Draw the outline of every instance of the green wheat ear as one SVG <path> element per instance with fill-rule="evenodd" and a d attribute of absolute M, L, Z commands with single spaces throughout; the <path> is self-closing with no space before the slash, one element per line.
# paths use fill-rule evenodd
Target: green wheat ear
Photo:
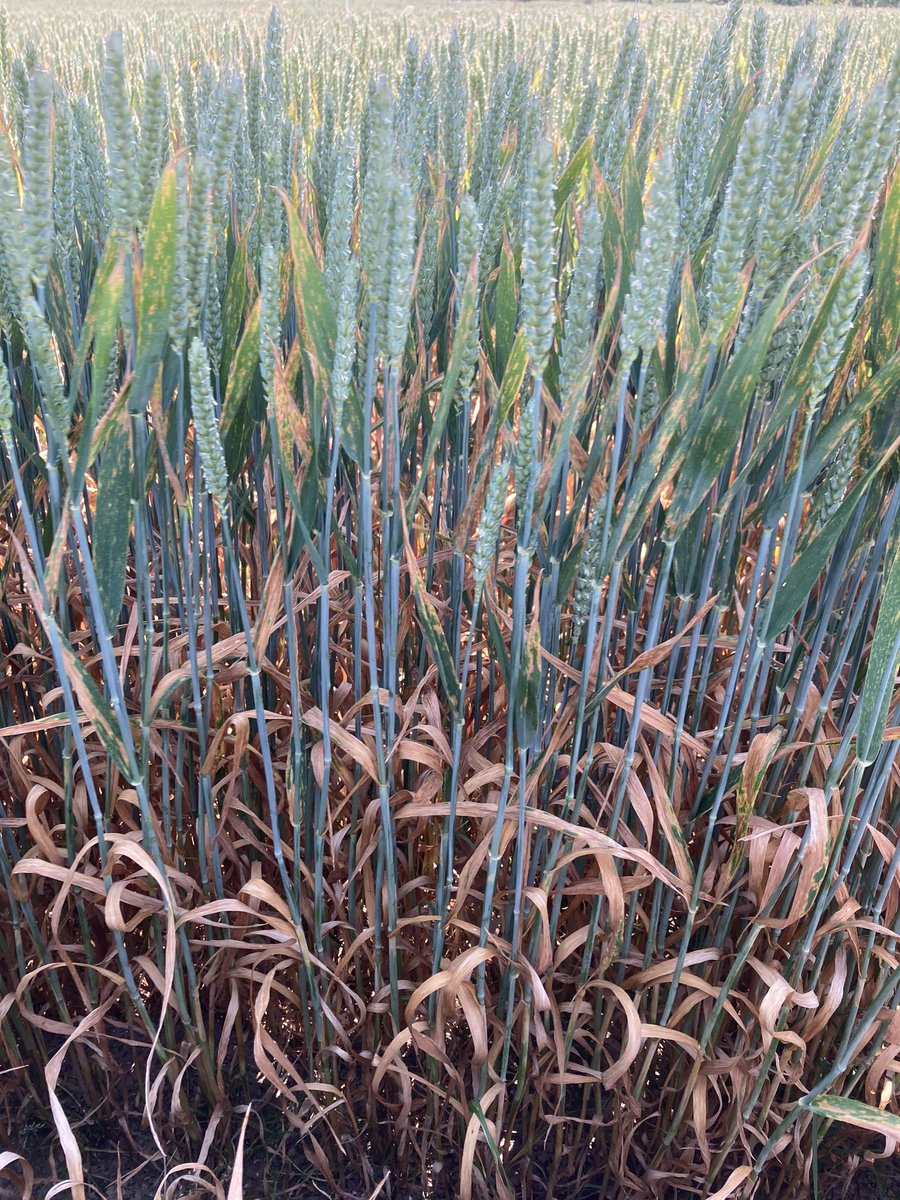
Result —
<path fill-rule="evenodd" d="M 624 360 L 632 362 L 640 350 L 647 354 L 656 343 L 663 322 L 674 260 L 680 241 L 674 162 L 670 153 L 666 152 L 656 162 L 647 201 L 647 211 L 633 268 L 622 320 L 621 348 Z"/>
<path fill-rule="evenodd" d="M 753 14 L 750 33 L 750 41 L 748 53 L 748 75 L 750 79 L 756 79 L 755 92 L 756 96 L 762 96 L 765 92 L 765 71 L 767 59 L 767 51 L 769 18 L 765 9 L 757 8 Z"/>
<path fill-rule="evenodd" d="M 134 121 L 130 103 L 123 41 L 120 33 L 113 33 L 107 40 L 104 64 L 101 79 L 102 104 L 112 191 L 112 219 L 118 233 L 124 235 L 130 233 L 136 223 L 141 197 L 141 190 L 136 168 L 135 135 Z"/>
<path fill-rule="evenodd" d="M 211 365 L 216 377 L 220 374 L 224 338 L 222 300 L 222 286 L 220 282 L 225 251 L 222 243 L 223 239 L 218 235 L 210 258 L 209 277 L 205 318 L 206 342 Z"/>
<path fill-rule="evenodd" d="M 226 504 L 228 488 L 227 471 L 210 378 L 210 363 L 205 346 L 199 338 L 195 338 L 190 345 L 189 358 L 192 408 L 195 428 L 206 486 L 209 493 L 222 508 Z"/>
<path fill-rule="evenodd" d="M 868 270 L 868 254 L 864 251 L 858 251 L 846 266 L 833 303 L 830 307 L 814 357 L 808 394 L 811 408 L 815 410 L 821 402 L 825 392 L 842 358 L 844 347 L 859 305 Z"/>
<path fill-rule="evenodd" d="M 385 351 L 388 362 L 398 365 L 405 347 L 409 316 L 412 284 L 415 229 L 415 211 L 411 193 L 405 181 L 394 189 L 390 212 L 390 232 L 389 255 L 391 270 L 387 284 L 385 300 Z"/>
<path fill-rule="evenodd" d="M 369 136 L 364 170 L 360 240 L 360 255 L 366 283 L 367 302 L 377 324 L 372 332 L 377 349 L 383 349 L 384 325 L 390 273 L 389 257 L 395 177 L 393 167 L 393 98 L 388 87 L 383 83 L 368 96 Z"/>
<path fill-rule="evenodd" d="M 26 342 L 39 379 L 50 424 L 59 441 L 64 443 L 68 433 L 70 418 L 70 404 L 65 394 L 49 325 L 35 298 L 27 293 L 21 300 L 21 312 L 24 322 Z"/>
<path fill-rule="evenodd" d="M 461 294 L 469 272 L 474 271 L 477 285 L 479 270 L 479 247 L 481 231 L 477 207 L 471 196 L 465 194 L 460 202 L 457 230 L 457 290 Z M 465 332 L 464 344 L 461 348 L 459 377 L 456 400 L 462 401 L 470 390 L 480 351 L 480 331 L 476 314 Z"/>
<path fill-rule="evenodd" d="M 56 242 L 62 256 L 76 260 L 77 185 L 76 180 L 80 165 L 78 153 L 78 139 L 71 104 L 58 87 L 54 93 L 53 109 L 55 121 L 55 130 L 53 154 L 53 218 Z"/>
<path fill-rule="evenodd" d="M 808 117 L 811 89 L 808 79 L 800 76 L 786 97 L 763 191 L 760 217 L 755 234 L 756 263 L 753 282 L 754 293 L 762 299 L 766 298 L 782 264 L 783 254 L 797 223 L 797 186 L 803 164 L 802 147 Z"/>
<path fill-rule="evenodd" d="M 475 594 L 479 595 L 487 577 L 496 549 L 507 496 L 510 467 L 509 461 L 505 457 L 494 467 L 489 483 L 477 531 L 475 548 L 472 559 Z"/>
<path fill-rule="evenodd" d="M 359 270 L 357 261 L 349 255 L 345 261 L 341 279 L 336 318 L 336 337 L 334 361 L 331 374 L 331 397 L 333 421 L 336 427 L 340 428 L 345 404 L 349 396 L 356 353 L 357 321 L 359 290 Z"/>
<path fill-rule="evenodd" d="M 5 367 L 0 366 L 0 415 L 0 432 L 9 441 L 12 437 L 12 427 L 14 407 L 12 394 L 7 373 Z"/>
<path fill-rule="evenodd" d="M 852 425 L 848 431 L 847 436 L 829 461 L 823 474 L 820 487 L 816 492 L 813 502 L 815 524 L 817 529 L 823 528 L 839 509 L 845 498 L 851 478 L 856 466 L 860 440 L 859 425 Z"/>
<path fill-rule="evenodd" d="M 351 252 L 355 167 L 350 139 L 346 137 L 337 148 L 331 191 L 326 202 L 327 216 L 324 273 L 327 290 L 333 306 L 337 306 L 344 277 L 345 263 Z"/>
<path fill-rule="evenodd" d="M 554 323 L 553 308 L 553 278 L 554 218 L 553 201 L 554 161 L 553 150 L 549 140 L 542 138 L 537 143 L 527 171 L 523 198 L 524 220 L 522 252 L 521 323 L 532 368 L 537 376 L 541 375 L 549 355 Z"/>
<path fill-rule="evenodd" d="M 710 339 L 715 345 L 720 342 L 735 312 L 735 293 L 739 273 L 749 258 L 752 241 L 759 213 L 759 203 L 768 149 L 771 116 L 766 108 L 754 110 L 748 118 L 717 227 L 707 289 L 708 327 Z"/>
<path fill-rule="evenodd" d="M 459 213 L 457 225 L 457 255 L 456 272 L 458 285 L 463 281 L 473 261 L 478 258 L 482 230 L 477 206 L 471 195 L 467 193 L 459 201 Z"/>
<path fill-rule="evenodd" d="M 416 302 L 425 337 L 429 338 L 433 322 L 436 295 L 438 262 L 438 237 L 440 226 L 440 219 L 436 208 L 427 215 L 422 233 L 423 243 L 422 256 L 416 282 Z"/>
<path fill-rule="evenodd" d="M 220 103 L 211 145 L 210 157 L 215 167 L 214 198 L 217 220 L 220 225 L 226 220 L 229 198 L 229 184 L 240 124 L 242 91 L 239 78 L 232 78 L 225 87 Z"/>
<path fill-rule="evenodd" d="M 140 122 L 140 141 L 137 159 L 137 178 L 140 190 L 140 223 L 145 225 L 168 146 L 168 98 L 165 79 L 159 63 L 151 55 L 146 66 L 144 89 L 144 99 Z"/>
<path fill-rule="evenodd" d="M 280 341 L 281 323 L 278 264 L 278 253 L 269 243 L 262 247 L 260 258 L 260 293 L 259 350 L 260 370 L 267 397 L 270 401 L 273 394 L 275 364 L 275 358 Z"/>
<path fill-rule="evenodd" d="M 574 384 L 589 349 L 595 317 L 602 252 L 601 239 L 601 222 L 597 208 L 590 203 L 583 214 L 579 249 L 565 308 L 565 326 L 560 354 L 559 383 L 560 395 L 565 398 Z"/>
<path fill-rule="evenodd" d="M 598 583 L 597 576 L 600 565 L 604 524 L 604 504 L 598 503 L 593 508 L 585 533 L 572 604 L 572 615 L 574 624 L 577 630 L 582 626 L 587 618 L 593 592 Z"/>
<path fill-rule="evenodd" d="M 29 105 L 26 123 L 24 228 L 28 243 L 30 263 L 35 283 L 42 284 L 49 267 L 54 241 L 53 210 L 53 165 L 51 132 L 53 84 L 50 75 L 43 71 L 37 71 L 29 82 Z"/>
<path fill-rule="evenodd" d="M 191 286 L 188 262 L 189 212 L 190 204 L 188 189 L 188 166 L 184 155 L 179 155 L 176 161 L 176 182 L 177 202 L 175 253 L 172 296 L 168 326 L 169 337 L 176 349 L 183 351 L 190 318 Z"/>
<path fill-rule="evenodd" d="M 188 324 L 196 327 L 204 307 L 208 284 L 209 257 L 212 227 L 212 188 L 215 176 L 214 166 L 208 156 L 202 155 L 194 160 L 187 231 L 186 270 L 189 285 Z"/>

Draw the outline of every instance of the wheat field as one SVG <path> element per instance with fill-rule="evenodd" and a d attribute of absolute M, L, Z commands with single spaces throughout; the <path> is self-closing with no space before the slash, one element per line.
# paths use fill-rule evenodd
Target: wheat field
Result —
<path fill-rule="evenodd" d="M 149 9 L 18 1 L 0 12 L 0 1106 L 0 1182 L 13 1197 L 438 1199 L 755 1200 L 836 1196 L 861 1168 L 876 1180 L 900 1140 L 900 690 L 900 18 L 882 10 L 547 4 L 351 6 L 186 0 Z"/>

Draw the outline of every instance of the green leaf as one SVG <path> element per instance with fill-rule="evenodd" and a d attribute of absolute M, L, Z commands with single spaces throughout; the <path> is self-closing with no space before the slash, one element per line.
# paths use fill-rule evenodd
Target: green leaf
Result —
<path fill-rule="evenodd" d="M 695 286 L 689 257 L 686 257 L 681 274 L 681 299 L 680 360 L 685 363 L 690 361 L 699 345 L 702 334 L 702 327 L 699 315 Z"/>
<path fill-rule="evenodd" d="M 221 380 L 224 387 L 227 383 L 231 366 L 238 350 L 241 326 L 257 290 L 255 277 L 249 267 L 247 251 L 247 233 L 238 242 L 229 268 L 222 308 L 222 333 Z"/>
<path fill-rule="evenodd" d="M 528 361 L 527 351 L 523 332 L 519 331 L 514 341 L 500 387 L 497 416 L 498 426 L 502 426 L 510 417 L 522 386 Z"/>
<path fill-rule="evenodd" d="M 296 211 L 285 194 L 282 194 L 288 218 L 289 242 L 294 265 L 295 298 L 306 352 L 328 376 L 333 365 L 336 332 L 336 319 L 325 285 L 324 278 L 308 236 Z"/>
<path fill-rule="evenodd" d="M 464 286 L 449 364 L 445 373 L 440 395 L 434 415 L 416 485 L 406 505 L 407 520 L 411 520 L 428 477 L 432 460 L 445 430 L 457 389 L 463 350 L 472 324 L 476 319 L 476 309 L 478 290 L 477 267 L 473 261 Z"/>
<path fill-rule="evenodd" d="M 296 495 L 293 485 L 289 483 L 289 493 L 292 498 L 302 539 L 309 554 L 315 570 L 319 579 L 325 581 L 328 577 L 328 568 L 322 559 L 316 545 L 316 541 L 303 518 L 302 511 L 302 505 Z"/>
<path fill-rule="evenodd" d="M 338 525 L 335 523 L 332 527 L 334 537 L 345 565 L 349 571 L 354 584 L 358 583 L 360 576 L 356 556 L 350 547 Z"/>
<path fill-rule="evenodd" d="M 855 484 L 840 506 L 822 528 L 810 537 L 791 566 L 777 594 L 771 598 L 772 609 L 767 630 L 770 637 L 777 636 L 810 594 L 820 573 L 833 552 L 841 533 L 861 498 L 867 496 L 874 479 L 893 459 L 900 445 L 899 437 Z"/>
<path fill-rule="evenodd" d="M 882 218 L 878 229 L 872 290 L 871 347 L 872 361 L 876 367 L 888 361 L 900 342 L 900 171 L 896 171 L 888 186 Z"/>
<path fill-rule="evenodd" d="M 798 188 L 798 196 L 812 196 L 829 162 L 830 155 L 853 98 L 848 94 L 838 104 L 827 128 L 812 150 L 809 162 L 801 178 Z"/>
<path fill-rule="evenodd" d="M 821 425 L 815 442 L 806 456 L 800 489 L 805 492 L 811 484 L 826 466 L 854 426 L 862 427 L 862 422 L 869 413 L 883 410 L 885 415 L 896 418 L 898 414 L 896 399 L 897 388 L 900 383 L 900 353 L 896 353 L 865 385 L 844 408 L 831 414 L 828 420 Z M 785 481 L 783 492 L 786 499 L 794 485 L 794 472 Z M 899 426 L 893 433 L 893 438 L 900 434 Z"/>
<path fill-rule="evenodd" d="M 251 386 L 259 364 L 259 334 L 260 304 L 258 296 L 248 315 L 244 331 L 237 348 L 229 374 L 223 405 L 221 427 L 229 476 L 232 480 L 241 468 L 252 427 L 252 416 L 249 410 Z"/>
<path fill-rule="evenodd" d="M 689 362 L 694 355 L 703 335 L 703 330 L 697 305 L 697 295 L 689 257 L 685 258 L 682 270 L 682 330 L 680 330 L 680 358 L 684 362 Z"/>
<path fill-rule="evenodd" d="M 518 313 L 518 301 L 515 258 L 507 240 L 504 238 L 494 301 L 495 315 L 495 342 L 494 375 L 497 380 L 503 380 L 515 336 Z"/>
<path fill-rule="evenodd" d="M 500 669 L 504 687 L 509 687 L 510 667 L 509 656 L 504 635 L 491 605 L 487 605 L 485 609 L 488 623 L 488 634 L 494 661 Z"/>
<path fill-rule="evenodd" d="M 535 619 L 525 640 L 523 655 L 518 676 L 516 714 L 519 741 L 522 746 L 531 746 L 537 734 L 539 726 L 541 671 L 540 651 L 541 647 L 539 622 Z"/>
<path fill-rule="evenodd" d="M 488 1121 L 479 1102 L 474 1099 L 469 1102 L 470 1113 L 474 1114 L 478 1120 L 496 1166 L 499 1171 L 508 1192 L 510 1191 L 509 1177 L 504 1165 L 501 1153 L 492 1132 L 492 1125 Z"/>
<path fill-rule="evenodd" d="M 362 398 L 355 385 L 351 385 L 349 393 L 345 401 L 341 417 L 341 445 L 353 462 L 359 466 L 362 462 L 363 454 L 364 419 Z"/>
<path fill-rule="evenodd" d="M 67 375 L 71 376 L 76 355 L 75 351 L 72 324 L 72 307 L 68 287 L 61 272 L 58 257 L 54 254 L 45 281 L 45 313 L 54 336 L 59 354 L 65 366 Z"/>
<path fill-rule="evenodd" d="M 777 398 L 765 421 L 766 436 L 761 437 L 748 457 L 743 469 L 733 478 L 727 491 L 720 500 L 720 508 L 725 508 L 759 465 L 769 455 L 775 440 L 793 413 L 805 402 L 810 387 L 816 354 L 820 344 L 823 330 L 839 290 L 841 278 L 851 258 L 852 253 L 837 270 L 820 305 L 819 309 L 801 346 L 793 358 L 787 375 L 777 391 Z M 792 490 L 788 486 L 772 491 L 768 499 L 763 520 L 765 524 L 774 524 L 785 510 L 786 500 Z"/>
<path fill-rule="evenodd" d="M 705 337 L 697 347 L 691 360 L 682 372 L 671 399 L 665 407 L 653 438 L 643 453 L 632 485 L 625 497 L 620 515 L 614 527 L 606 563 L 602 568 L 603 574 L 612 561 L 621 561 L 638 535 L 640 528 L 681 465 L 686 451 L 685 439 L 680 436 L 699 394 L 710 350 Z"/>
<path fill-rule="evenodd" d="M 472 484 L 469 490 L 469 501 L 457 524 L 455 540 L 460 553 L 464 553 L 465 547 L 471 534 L 474 512 L 472 499 L 481 495 L 482 487 L 492 463 L 501 427 L 509 418 L 522 385 L 528 361 L 523 334 L 520 330 L 514 342 L 497 400 L 489 405 L 490 419 L 482 441 L 472 475 Z M 491 389 L 497 386 L 490 380 Z M 492 389 L 492 397 L 496 394 Z"/>
<path fill-rule="evenodd" d="M 569 449 L 575 421 L 582 417 L 585 397 L 602 349 L 606 343 L 611 324 L 611 315 L 615 307 L 617 280 L 613 280 L 608 287 L 606 301 L 596 334 L 581 362 L 580 367 L 566 395 L 560 395 L 560 419 L 553 433 L 548 459 L 552 466 L 552 472 L 548 474 L 548 481 L 555 478 L 556 471 L 561 468 L 565 452 Z M 545 371 L 545 384 L 548 375 Z"/>
<path fill-rule="evenodd" d="M 618 321 L 629 288 L 632 265 L 632 256 L 623 223 L 622 215 L 607 184 L 601 180 L 598 190 L 598 205 L 602 221 L 601 246 L 603 277 L 606 282 L 615 279 L 620 273 L 619 288 L 611 316 L 613 323 Z"/>
<path fill-rule="evenodd" d="M 755 85 L 749 82 L 743 90 L 723 123 L 717 143 L 710 158 L 706 184 L 707 196 L 714 198 L 730 172 L 735 158 L 745 122 L 755 98 Z"/>
<path fill-rule="evenodd" d="M 312 451 L 307 424 L 297 404 L 284 366 L 280 360 L 280 356 L 276 356 L 271 402 L 282 472 L 293 478 L 294 448 L 304 463 L 309 461 Z"/>
<path fill-rule="evenodd" d="M 496 368 L 497 359 L 493 336 L 493 332 L 487 305 L 483 303 L 480 310 L 480 335 L 486 359 L 492 368 Z"/>
<path fill-rule="evenodd" d="M 644 216 L 641 181 L 638 175 L 633 147 L 629 142 L 623 160 L 620 191 L 622 206 L 623 228 L 628 253 L 633 257 L 639 248 L 641 232 L 644 222 Z"/>
<path fill-rule="evenodd" d="M 806 402 L 814 376 L 816 356 L 821 343 L 823 332 L 841 287 L 841 281 L 849 263 L 857 251 L 857 247 L 837 269 L 800 348 L 794 356 L 786 377 L 778 390 L 776 401 L 766 421 L 769 437 L 760 439 L 742 472 L 733 482 L 726 499 L 731 500 L 735 490 L 764 457 L 778 432 L 798 408 Z M 783 501 L 784 491 L 772 494 L 763 521 L 770 524 L 777 520 Z"/>
<path fill-rule="evenodd" d="M 107 440 L 100 463 L 93 526 L 92 555 L 107 628 L 111 633 L 117 625 L 122 605 L 132 517 L 133 466 L 131 448 L 130 417 L 123 412 Z"/>
<path fill-rule="evenodd" d="M 892 1142 L 900 1139 L 900 1116 L 845 1096 L 819 1096 L 809 1100 L 801 1098 L 800 1103 L 819 1116 L 829 1120 L 835 1120 L 865 1130 L 883 1135 Z"/>
<path fill-rule="evenodd" d="M 860 498 L 860 489 L 858 484 L 847 496 L 839 508 L 793 563 L 772 602 L 772 611 L 769 619 L 768 634 L 772 638 L 782 631 L 812 590 L 819 575 L 827 560 L 831 555 L 844 528 Z"/>
<path fill-rule="evenodd" d="M 858 245 L 844 260 L 835 272 L 802 344 L 792 362 L 779 394 L 778 401 L 770 419 L 772 426 L 781 425 L 800 403 L 807 399 L 810 386 L 814 376 L 816 359 L 825 329 L 830 319 L 831 311 L 842 290 L 842 281 L 850 263 L 862 249 Z"/>
<path fill-rule="evenodd" d="M 589 134 L 573 153 L 568 165 L 559 177 L 555 188 L 554 201 L 556 223 L 560 220 L 564 207 L 580 181 L 584 176 L 593 159 L 593 134 Z"/>
<path fill-rule="evenodd" d="M 74 396 L 81 385 L 82 374 L 90 349 L 93 344 L 93 373 L 91 395 L 85 409 L 85 418 L 80 432 L 75 469 L 73 473 L 72 494 L 80 494 L 85 473 L 90 463 L 94 431 L 100 418 L 106 380 L 105 364 L 109 362 L 117 334 L 125 285 L 124 250 L 121 246 L 117 248 L 111 239 L 92 287 L 84 322 L 70 395 Z"/>
<path fill-rule="evenodd" d="M 129 407 L 132 413 L 142 413 L 148 405 L 151 391 L 165 348 L 177 266 L 178 194 L 174 162 L 169 162 L 161 175 L 150 212 L 144 246 L 139 307 L 137 314 L 137 349 L 135 370 L 129 396 Z"/>
<path fill-rule="evenodd" d="M 781 294 L 768 307 L 742 347 L 730 362 L 687 434 L 688 446 L 678 477 L 673 498 L 666 515 L 667 540 L 676 541 L 733 453 L 760 375 L 783 302 Z"/>
<path fill-rule="evenodd" d="M 453 714 L 457 713 L 459 706 L 459 685 L 454 669 L 453 658 L 440 619 L 432 601 L 425 589 L 414 553 L 407 539 L 405 550 L 407 563 L 416 605 L 424 634 Z"/>
<path fill-rule="evenodd" d="M 104 748 L 118 769 L 131 783 L 131 776 L 127 763 L 127 754 L 119 732 L 110 716 L 110 706 L 84 668 L 81 662 L 52 616 L 46 616 L 43 623 L 54 628 L 67 673 L 82 709 L 90 721 Z"/>
<path fill-rule="evenodd" d="M 895 539 L 893 558 L 884 583 L 880 599 L 879 613 L 874 636 L 868 656 L 866 674 L 859 702 L 860 712 L 857 730 L 857 757 L 865 766 L 873 762 L 881 746 L 893 695 L 898 664 L 900 660 L 900 539 Z"/>

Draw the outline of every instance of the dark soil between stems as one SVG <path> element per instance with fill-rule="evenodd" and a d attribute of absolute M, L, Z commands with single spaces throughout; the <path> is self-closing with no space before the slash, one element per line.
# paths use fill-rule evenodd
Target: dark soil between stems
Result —
<path fill-rule="evenodd" d="M 121 1141 L 95 1147 L 84 1153 L 84 1167 L 89 1196 L 106 1200 L 153 1200 L 160 1182 L 158 1153 L 149 1138 L 142 1154 Z M 332 1191 L 308 1164 L 287 1162 L 259 1147 L 246 1157 L 243 1172 L 243 1200 L 319 1200 L 323 1196 L 333 1200 Z M 900 1156 L 870 1164 L 861 1164 L 854 1157 L 847 1163 L 851 1174 L 846 1183 L 833 1185 L 821 1196 L 821 1200 L 900 1200 Z M 35 1181 L 33 1200 L 43 1200 L 48 1190 L 65 1178 L 65 1164 L 57 1145 L 47 1142 L 28 1146 L 28 1158 L 34 1168 L 43 1172 Z M 0 1178 L 0 1200 L 21 1200 L 21 1186 L 17 1177 Z M 207 1200 L 213 1191 L 197 1187 L 192 1188 L 186 1181 L 175 1194 L 178 1200 Z M 581 1193 L 576 1200 L 620 1200 L 614 1195 L 598 1196 Z M 394 1198 L 387 1188 L 381 1195 L 388 1200 L 421 1200 L 405 1193 Z M 571 1195 L 545 1198 L 549 1200 L 575 1200 Z M 220 1174 L 219 1181 L 227 1191 L 228 1177 Z M 784 1200 L 780 1197 L 761 1195 L 760 1200 Z M 360 1193 L 358 1200 L 368 1200 L 368 1193 Z M 56 1193 L 67 1200 L 70 1192 Z M 146 1135 L 142 1133 L 137 1143 L 142 1144 Z"/>
<path fill-rule="evenodd" d="M 828 1194 L 827 1200 L 900 1200 L 900 1159 L 895 1158 L 858 1169 L 845 1186 L 832 1188 Z"/>

